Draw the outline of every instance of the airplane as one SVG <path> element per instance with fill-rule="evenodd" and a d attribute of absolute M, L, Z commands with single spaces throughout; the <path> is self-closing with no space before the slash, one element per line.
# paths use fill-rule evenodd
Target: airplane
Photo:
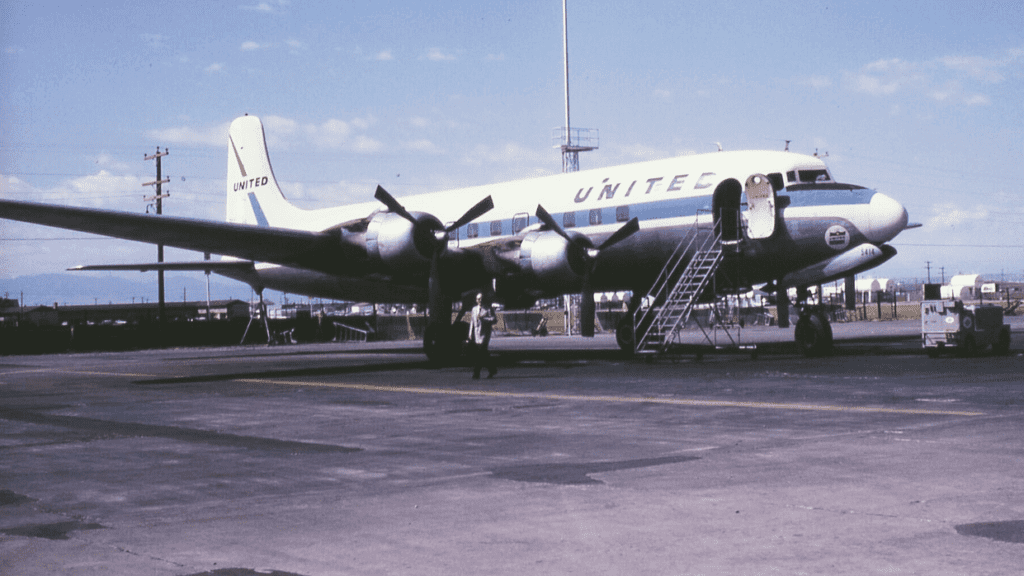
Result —
<path fill-rule="evenodd" d="M 208 270 L 249 284 L 261 296 L 265 288 L 314 297 L 384 303 L 427 303 L 429 317 L 422 344 L 429 359 L 449 362 L 457 349 L 451 302 L 478 290 L 511 309 L 527 308 L 540 299 L 581 292 L 581 333 L 594 335 L 594 292 L 632 291 L 629 312 L 635 312 L 674 250 L 695 230 L 713 230 L 734 249 L 726 270 L 744 286 L 762 285 L 778 294 L 781 327 L 789 327 L 789 287 L 798 288 L 796 341 L 808 354 L 822 353 L 833 343 L 828 318 L 809 301 L 807 288 L 861 273 L 894 257 L 897 251 L 887 243 L 908 227 L 908 211 L 897 200 L 869 188 L 836 182 L 821 158 L 784 151 L 720 151 L 397 198 L 378 185 L 373 201 L 312 210 L 298 208 L 286 199 L 273 174 L 261 119 L 247 114 L 232 121 L 228 136 L 225 222 L 33 203 L 0 199 L 0 218 L 10 219 L 221 255 L 218 261 L 95 265 L 76 268 L 92 270 Z M 628 313 L 616 330 L 620 347 L 633 351 L 632 316 Z"/>

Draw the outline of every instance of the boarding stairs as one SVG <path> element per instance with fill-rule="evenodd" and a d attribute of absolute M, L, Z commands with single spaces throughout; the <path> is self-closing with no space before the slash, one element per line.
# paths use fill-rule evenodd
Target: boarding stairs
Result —
<path fill-rule="evenodd" d="M 633 321 L 634 333 L 634 352 L 638 355 L 651 355 L 664 354 L 677 339 L 679 332 L 686 323 L 700 298 L 713 280 L 724 258 L 721 227 L 716 227 L 711 234 L 701 234 L 695 225 L 680 242 L 659 275 L 645 299 L 649 304 L 646 308 L 642 306 L 634 313 Z M 688 254 L 694 254 L 684 267 L 683 262 Z"/>

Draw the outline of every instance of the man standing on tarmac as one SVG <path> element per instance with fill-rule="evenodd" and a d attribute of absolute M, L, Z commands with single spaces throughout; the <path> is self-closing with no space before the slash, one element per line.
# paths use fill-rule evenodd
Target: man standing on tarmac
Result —
<path fill-rule="evenodd" d="M 469 321 L 469 331 L 468 338 L 470 354 L 473 359 L 473 379 L 479 379 L 482 366 L 486 364 L 488 371 L 488 378 L 492 378 L 497 372 L 495 363 L 488 350 L 489 343 L 493 326 L 496 322 L 496 317 L 491 307 L 483 304 L 483 293 L 478 293 L 476 297 L 476 304 L 472 309 Z"/>

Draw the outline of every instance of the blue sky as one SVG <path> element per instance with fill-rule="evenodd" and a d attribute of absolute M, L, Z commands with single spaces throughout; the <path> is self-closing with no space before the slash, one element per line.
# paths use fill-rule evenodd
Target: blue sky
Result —
<path fill-rule="evenodd" d="M 222 219 L 228 123 L 245 112 L 263 117 L 276 174 L 289 198 L 307 208 L 368 200 L 379 182 L 398 196 L 559 172 L 561 155 L 552 146 L 552 129 L 564 124 L 561 2 L 332 2 L 243 0 L 239 3 L 181 1 L 164 3 L 0 2 L 0 197 L 144 212 L 142 183 L 154 175 L 153 163 L 142 160 L 158 146 L 171 149 L 163 169 L 172 179 L 165 214 Z M 1024 276 L 1024 6 L 1018 1 L 976 2 L 636 2 L 575 0 L 568 3 L 572 125 L 600 129 L 601 149 L 580 156 L 583 169 L 713 150 L 717 141 L 727 149 L 789 149 L 805 153 L 821 151 L 837 179 L 877 189 L 902 201 L 922 228 L 905 232 L 893 242 L 901 254 L 874 272 L 882 277 L 924 278 L 929 260 L 934 272 Z M 155 250 L 146 245 L 0 221 L 0 279 L 62 270 L 75 264 L 152 261 Z M 168 259 L 192 259 L 197 255 L 168 251 Z"/>

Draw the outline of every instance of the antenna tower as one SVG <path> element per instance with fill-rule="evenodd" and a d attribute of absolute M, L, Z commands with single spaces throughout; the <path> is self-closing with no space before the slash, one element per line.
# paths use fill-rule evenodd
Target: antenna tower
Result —
<path fill-rule="evenodd" d="M 599 145 L 598 129 L 572 128 L 570 122 L 569 78 L 568 59 L 567 18 L 567 0 L 563 0 L 563 38 L 565 89 L 565 126 L 555 129 L 554 139 L 559 143 L 555 145 L 562 150 L 562 172 L 566 173 L 579 171 L 579 152 L 591 151 L 597 149 Z"/>

